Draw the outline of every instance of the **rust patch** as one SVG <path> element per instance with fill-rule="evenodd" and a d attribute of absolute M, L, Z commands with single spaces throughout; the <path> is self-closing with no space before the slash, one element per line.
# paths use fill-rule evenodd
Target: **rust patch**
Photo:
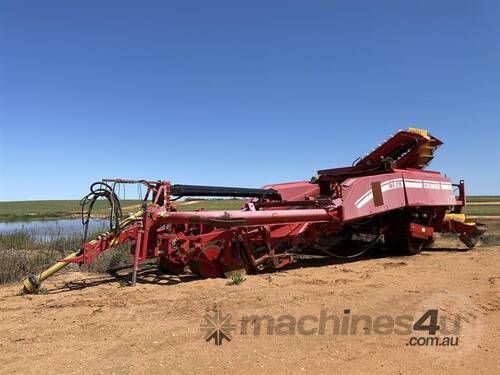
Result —
<path fill-rule="evenodd" d="M 381 185 L 380 181 L 375 181 L 371 183 L 372 191 L 374 206 L 376 207 L 381 206 L 384 204 L 382 191 L 381 189 Z"/>

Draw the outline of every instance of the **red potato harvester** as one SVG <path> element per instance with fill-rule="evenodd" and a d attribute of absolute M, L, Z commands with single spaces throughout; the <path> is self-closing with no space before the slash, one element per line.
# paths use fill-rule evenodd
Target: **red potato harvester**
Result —
<path fill-rule="evenodd" d="M 82 247 L 37 276 L 31 275 L 23 281 L 24 293 L 36 293 L 44 280 L 71 262 L 89 265 L 103 252 L 114 246 L 129 243 L 133 259 L 132 286 L 136 281 L 139 264 L 151 258 L 158 258 L 161 271 L 177 274 L 184 273 L 186 267 L 199 276 L 213 278 L 243 271 L 250 273 L 281 268 L 294 261 L 294 254 L 309 253 L 348 258 L 361 255 L 378 244 L 408 254 L 416 254 L 431 244 L 435 232 L 454 232 L 469 249 L 475 246 L 478 237 L 484 232 L 484 227 L 465 217 L 463 211 L 466 201 L 463 180 L 456 184 L 438 172 L 423 170 L 433 158 L 434 151 L 443 143 L 424 130 L 411 128 L 395 134 L 364 157 L 359 159 L 350 167 L 320 170 L 312 180 L 268 185 L 261 189 L 184 185 L 173 185 L 167 181 L 157 181 L 106 179 L 91 186 L 91 193 L 82 200 L 82 217 L 87 225 L 94 202 L 99 198 L 105 198 L 110 202 L 112 229 L 88 242 L 86 225 Z M 172 202 L 183 197 L 243 197 L 248 199 L 241 210 L 177 212 Z M 140 183 L 146 186 L 143 209 L 126 217 L 121 216 L 120 202 L 115 192 L 114 186 L 121 183 Z"/>

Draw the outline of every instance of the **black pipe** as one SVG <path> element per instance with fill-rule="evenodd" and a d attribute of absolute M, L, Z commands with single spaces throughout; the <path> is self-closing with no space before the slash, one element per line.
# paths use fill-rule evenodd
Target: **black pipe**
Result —
<path fill-rule="evenodd" d="M 208 186 L 188 185 L 182 185 L 176 184 L 171 186 L 171 195 L 176 196 L 201 196 L 224 197 L 243 197 L 248 198 L 255 197 L 259 198 L 261 197 L 271 199 L 280 199 L 278 192 L 272 189 L 260 189 L 248 188 L 226 187 Z"/>

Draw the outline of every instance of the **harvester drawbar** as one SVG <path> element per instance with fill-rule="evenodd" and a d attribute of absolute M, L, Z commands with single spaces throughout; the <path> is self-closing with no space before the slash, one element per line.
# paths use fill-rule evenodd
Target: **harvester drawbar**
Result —
<path fill-rule="evenodd" d="M 112 207 L 111 230 L 88 242 L 85 235 L 81 248 L 37 276 L 31 275 L 23 281 L 24 293 L 35 293 L 45 279 L 70 263 L 90 264 L 103 252 L 115 246 L 128 243 L 133 257 L 132 284 L 135 284 L 140 263 L 152 258 L 159 258 L 159 269 L 174 274 L 184 273 L 186 268 L 203 277 L 213 278 L 243 271 L 249 273 L 281 268 L 294 261 L 294 254 L 308 253 L 347 258 L 361 255 L 378 243 L 391 250 L 415 255 L 431 243 L 435 232 L 454 232 L 471 249 L 484 229 L 473 221 L 465 218 L 463 211 L 466 201 L 463 180 L 456 184 L 438 172 L 424 170 L 434 156 L 434 151 L 443 143 L 424 130 L 411 128 L 397 133 L 349 167 L 320 170 L 312 180 L 268 185 L 261 189 L 183 185 L 177 185 L 164 181 L 107 179 L 92 185 L 90 194 L 84 198 L 82 214 L 86 223 L 96 198 L 106 198 Z M 247 197 L 242 210 L 177 212 L 173 201 L 181 197 Z M 140 183 L 146 187 L 142 209 L 125 217 L 121 213 L 120 203 L 114 188 L 117 183 Z"/>

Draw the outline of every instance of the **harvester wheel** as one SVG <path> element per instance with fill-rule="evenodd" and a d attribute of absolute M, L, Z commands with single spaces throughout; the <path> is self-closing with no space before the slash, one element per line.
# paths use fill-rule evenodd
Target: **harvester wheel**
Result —
<path fill-rule="evenodd" d="M 408 234 L 406 242 L 406 246 L 403 247 L 403 251 L 407 254 L 410 255 L 414 255 L 418 254 L 422 251 L 424 243 L 424 241 L 420 239 L 412 237 L 413 236 L 409 235 Z"/>
<path fill-rule="evenodd" d="M 425 241 L 423 240 L 412 237 L 409 232 L 407 233 L 391 233 L 385 235 L 385 240 L 388 248 L 393 251 L 409 255 L 414 255 L 418 254 L 422 251 Z"/>

